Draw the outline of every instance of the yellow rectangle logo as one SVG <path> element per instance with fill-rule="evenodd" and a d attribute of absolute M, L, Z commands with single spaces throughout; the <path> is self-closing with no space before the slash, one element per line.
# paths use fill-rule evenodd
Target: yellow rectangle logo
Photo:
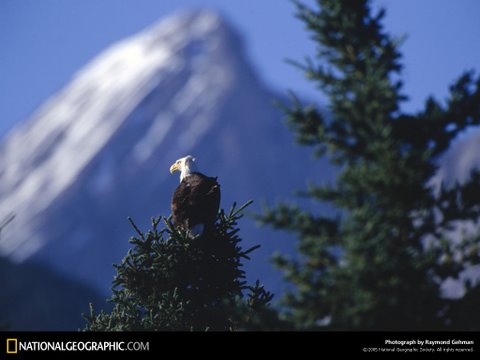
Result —
<path fill-rule="evenodd" d="M 11 339 L 6 339 L 6 353 L 9 354 L 16 354 L 18 349 L 17 340 L 18 339 L 9 338 Z"/>

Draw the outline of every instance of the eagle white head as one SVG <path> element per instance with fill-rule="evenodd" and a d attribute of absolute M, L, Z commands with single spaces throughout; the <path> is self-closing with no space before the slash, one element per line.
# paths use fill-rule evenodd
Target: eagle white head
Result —
<path fill-rule="evenodd" d="M 171 165 L 170 169 L 170 173 L 172 174 L 176 171 L 180 171 L 180 182 L 186 177 L 197 171 L 197 169 L 195 163 L 195 158 L 190 155 L 185 156 L 185 157 L 178 159 L 175 163 Z"/>

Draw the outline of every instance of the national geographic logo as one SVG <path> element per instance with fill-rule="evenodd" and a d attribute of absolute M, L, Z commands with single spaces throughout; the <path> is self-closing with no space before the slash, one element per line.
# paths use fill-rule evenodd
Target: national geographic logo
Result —
<path fill-rule="evenodd" d="M 123 351 L 130 352 L 146 352 L 150 351 L 149 342 L 135 341 L 51 341 L 20 341 L 16 338 L 7 338 L 5 350 L 6 354 L 14 354 L 26 352 L 82 352 L 86 351 L 101 352 Z"/>
<path fill-rule="evenodd" d="M 6 353 L 9 354 L 17 354 L 18 348 L 18 343 L 17 339 L 11 338 L 7 338 L 6 341 Z"/>

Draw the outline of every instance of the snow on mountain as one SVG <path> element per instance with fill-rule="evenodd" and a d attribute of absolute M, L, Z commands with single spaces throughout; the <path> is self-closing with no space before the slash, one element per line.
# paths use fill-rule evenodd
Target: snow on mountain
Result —
<path fill-rule="evenodd" d="M 452 144 L 448 151 L 442 156 L 438 170 L 431 182 L 435 187 L 439 187 L 442 183 L 447 186 L 453 186 L 456 182 L 465 183 L 470 177 L 472 169 L 480 170 L 480 129 L 476 127 L 469 129 L 459 136 Z M 458 241 L 466 236 L 474 236 L 478 234 L 479 228 L 478 223 L 470 221 L 458 221 L 450 233 L 450 238 L 454 241 Z M 448 279 L 442 285 L 443 295 L 454 298 L 462 297 L 465 293 L 465 289 L 463 283 L 452 279 Z M 473 282 L 480 281 L 480 266 L 476 265 L 469 268 L 462 273 L 460 277 L 462 281 L 468 279 Z"/>
<path fill-rule="evenodd" d="M 13 212 L 17 217 L 6 229 L 0 245 L 0 253 L 18 261 L 40 262 L 94 285 L 103 291 L 107 291 L 113 276 L 112 263 L 118 262 L 129 248 L 128 239 L 133 233 L 125 218 L 132 216 L 141 227 L 146 227 L 151 216 L 168 215 L 171 195 L 178 182 L 178 177 L 169 175 L 169 166 L 174 160 L 187 154 L 196 155 L 201 172 L 219 177 L 222 188 L 222 206 L 228 209 L 233 201 L 243 202 L 254 198 L 257 211 L 261 200 L 273 200 L 287 197 L 294 188 L 303 188 L 305 176 L 317 177 L 321 171 L 328 173 L 330 168 L 326 164 L 312 166 L 309 151 L 293 145 L 291 135 L 281 122 L 282 115 L 273 105 L 274 94 L 266 90 L 257 79 L 246 59 L 241 40 L 224 20 L 212 11 L 200 11 L 175 15 L 138 34 L 110 47 L 79 72 L 65 88 L 45 103 L 33 117 L 12 131 L 0 145 L 0 220 Z M 240 225 L 247 245 L 261 243 L 263 248 L 252 265 L 254 276 L 262 279 L 274 276 L 266 261 L 273 250 L 285 246 L 285 235 L 254 227 L 253 221 L 247 219 Z"/>
<path fill-rule="evenodd" d="M 114 46 L 96 59 L 76 76 L 75 80 L 58 95 L 48 102 L 32 120 L 12 133 L 2 148 L 2 210 L 13 211 L 21 216 L 43 211 L 76 180 L 79 175 L 127 121 L 125 114 L 131 114 L 155 88 L 172 89 L 171 94 L 164 92 L 165 97 L 172 96 L 172 105 L 162 109 L 151 122 L 149 118 L 152 114 L 139 114 L 131 122 L 149 121 L 150 129 L 143 136 L 133 150 L 134 158 L 142 161 L 170 130 L 176 116 L 191 111 L 197 112 L 196 126 L 189 129 L 183 144 L 200 137 L 212 118 L 205 115 L 222 96 L 221 92 L 229 83 L 229 74 L 222 65 L 222 54 L 213 54 L 212 63 L 206 63 L 205 53 L 218 47 L 221 40 L 221 32 L 209 37 L 219 26 L 219 20 L 214 14 L 205 14 L 186 26 L 191 18 L 184 16 L 163 22 L 159 26 Z M 41 246 L 41 241 L 11 239 L 3 245 L 5 249 L 21 259 L 29 256 Z M 207 90 L 206 85 L 211 89 L 208 97 L 203 97 L 201 103 L 194 103 L 200 94 Z M 100 177 L 98 185 L 106 181 L 106 170 Z"/>
<path fill-rule="evenodd" d="M 456 180 L 463 184 L 470 176 L 472 169 L 480 169 L 480 128 L 472 128 L 467 131 L 456 139 L 449 150 L 444 156 L 440 167 L 435 179 L 437 184 L 441 180 L 449 184 L 453 184 Z"/>

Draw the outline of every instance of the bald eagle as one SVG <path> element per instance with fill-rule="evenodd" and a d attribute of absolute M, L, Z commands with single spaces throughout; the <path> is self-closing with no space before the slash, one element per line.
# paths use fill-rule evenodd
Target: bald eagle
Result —
<path fill-rule="evenodd" d="M 209 177 L 197 171 L 195 160 L 196 159 L 189 155 L 176 161 L 170 168 L 171 175 L 176 171 L 180 171 L 180 183 L 173 195 L 171 205 L 174 225 L 190 232 L 194 236 L 199 235 L 212 230 L 219 209 L 220 201 L 220 186 L 217 181 L 217 177 Z"/>

